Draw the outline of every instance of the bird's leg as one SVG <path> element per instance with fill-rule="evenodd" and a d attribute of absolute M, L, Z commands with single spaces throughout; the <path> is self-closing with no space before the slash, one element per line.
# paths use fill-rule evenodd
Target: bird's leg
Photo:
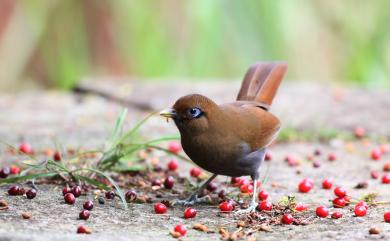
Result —
<path fill-rule="evenodd" d="M 183 200 L 178 200 L 174 201 L 173 205 L 177 204 L 186 205 L 192 205 L 196 203 L 204 201 L 205 197 L 199 198 L 199 197 L 203 192 L 203 191 L 212 180 L 216 178 L 217 174 L 213 174 L 207 181 L 202 184 L 200 188 L 189 196 L 187 199 Z"/>
<path fill-rule="evenodd" d="M 242 209 L 235 212 L 238 214 L 245 213 L 249 213 L 255 211 L 258 205 L 256 201 L 257 193 L 257 178 L 253 178 L 254 187 L 253 190 L 252 199 L 250 204 L 247 209 Z"/>

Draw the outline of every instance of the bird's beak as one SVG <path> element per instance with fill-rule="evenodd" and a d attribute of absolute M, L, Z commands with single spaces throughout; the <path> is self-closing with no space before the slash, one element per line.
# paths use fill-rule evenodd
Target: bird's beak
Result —
<path fill-rule="evenodd" d="M 167 109 L 162 110 L 159 114 L 164 117 L 169 118 L 173 118 L 177 115 L 176 114 L 175 110 L 171 108 L 167 108 Z"/>

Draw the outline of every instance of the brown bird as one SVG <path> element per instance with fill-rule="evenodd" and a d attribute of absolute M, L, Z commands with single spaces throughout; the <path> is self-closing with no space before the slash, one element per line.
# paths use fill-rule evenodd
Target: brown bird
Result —
<path fill-rule="evenodd" d="M 187 199 L 177 202 L 188 205 L 199 201 L 198 197 L 202 194 L 205 187 L 218 175 L 224 175 L 234 177 L 251 176 L 255 184 L 259 177 L 260 166 L 264 158 L 267 148 L 276 137 L 280 127 L 280 121 L 272 113 L 268 112 L 281 81 L 287 70 L 287 64 L 282 62 L 264 62 L 255 64 L 248 69 L 235 102 L 219 105 L 203 95 L 195 94 L 186 95 L 178 99 L 173 107 L 160 112 L 161 116 L 173 119 L 180 132 L 183 150 L 196 164 L 213 174 L 200 188 Z M 252 202 L 249 210 L 256 208 L 256 185 L 254 185 Z"/>

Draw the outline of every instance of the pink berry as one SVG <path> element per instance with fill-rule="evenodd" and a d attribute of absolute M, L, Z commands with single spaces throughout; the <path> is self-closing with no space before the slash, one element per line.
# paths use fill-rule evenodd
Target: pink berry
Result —
<path fill-rule="evenodd" d="M 365 135 L 365 129 L 362 127 L 356 127 L 354 130 L 354 134 L 356 138 L 363 138 Z"/>
<path fill-rule="evenodd" d="M 344 215 L 340 212 L 336 212 L 338 211 L 334 212 L 333 212 L 331 216 L 333 219 L 338 219 L 342 217 Z"/>
<path fill-rule="evenodd" d="M 378 179 L 379 175 L 379 173 L 378 172 L 373 170 L 373 172 L 372 170 L 370 174 L 372 179 Z"/>
<path fill-rule="evenodd" d="M 263 201 L 262 201 L 258 204 L 257 209 L 261 211 L 271 211 L 272 209 L 272 203 L 266 200 L 265 200 Z"/>
<path fill-rule="evenodd" d="M 193 167 L 192 169 L 191 167 L 190 174 L 191 176 L 195 178 L 199 177 L 201 173 L 201 169 L 197 167 Z"/>
<path fill-rule="evenodd" d="M 362 217 L 366 215 L 367 211 L 367 209 L 363 206 L 355 206 L 354 211 L 355 215 L 358 217 Z"/>
<path fill-rule="evenodd" d="M 188 219 L 190 218 L 194 218 L 196 216 L 197 212 L 195 208 L 189 207 L 190 208 L 186 208 L 184 212 L 184 218 Z"/>
<path fill-rule="evenodd" d="M 388 223 L 390 223 L 390 211 L 388 211 L 384 213 L 384 221 Z"/>
<path fill-rule="evenodd" d="M 231 212 L 234 208 L 234 207 L 231 202 L 225 201 L 221 203 L 220 203 L 219 207 L 222 213 L 223 212 Z"/>
<path fill-rule="evenodd" d="M 334 194 L 339 197 L 343 197 L 346 196 L 346 190 L 343 188 L 339 186 L 337 186 L 334 190 Z"/>
<path fill-rule="evenodd" d="M 333 184 L 332 180 L 328 179 L 324 179 L 322 182 L 322 185 L 323 189 L 331 189 Z"/>
<path fill-rule="evenodd" d="M 187 231 L 184 225 L 178 224 L 180 225 L 177 225 L 174 229 L 174 231 L 179 233 L 183 236 L 186 235 Z"/>
<path fill-rule="evenodd" d="M 373 149 L 371 152 L 371 158 L 372 160 L 376 160 L 376 161 L 381 159 L 382 152 L 381 151 L 379 148 L 375 148 L 377 149 Z"/>
<path fill-rule="evenodd" d="M 167 210 L 167 208 L 165 204 L 161 203 L 156 203 L 154 206 L 155 213 L 158 214 L 164 214 Z"/>
<path fill-rule="evenodd" d="M 19 150 L 24 153 L 27 154 L 31 154 L 33 152 L 32 149 L 31 145 L 27 143 L 23 143 L 19 146 Z"/>
<path fill-rule="evenodd" d="M 316 208 L 316 215 L 319 217 L 324 218 L 328 216 L 329 215 L 329 211 L 326 207 L 322 206 L 320 206 Z"/>
<path fill-rule="evenodd" d="M 283 224 L 287 224 L 288 225 L 293 223 L 294 219 L 292 215 L 290 214 L 285 214 L 282 216 L 282 220 L 281 220 Z"/>
<path fill-rule="evenodd" d="M 175 171 L 178 167 L 178 161 L 174 159 L 170 160 L 167 166 L 170 171 Z"/>
<path fill-rule="evenodd" d="M 328 160 L 331 161 L 335 161 L 336 159 L 336 155 L 333 153 L 329 153 L 328 156 Z"/>
<path fill-rule="evenodd" d="M 390 184 L 390 174 L 387 174 L 383 175 L 381 180 L 383 184 Z"/>
<path fill-rule="evenodd" d="M 265 190 L 261 190 L 258 194 L 259 201 L 260 200 L 267 200 L 269 196 L 269 193 Z"/>
<path fill-rule="evenodd" d="M 181 150 L 181 145 L 177 142 L 170 142 L 168 145 L 168 150 L 173 153 L 178 154 Z"/>
<path fill-rule="evenodd" d="M 335 198 L 333 201 L 333 206 L 336 208 L 343 208 L 346 204 L 346 202 L 344 198 L 342 197 L 337 197 L 339 198 Z"/>
<path fill-rule="evenodd" d="M 306 193 L 310 191 L 312 189 L 313 185 L 311 182 L 307 181 L 304 181 L 304 180 L 300 182 L 298 186 L 298 188 L 299 192 Z"/>

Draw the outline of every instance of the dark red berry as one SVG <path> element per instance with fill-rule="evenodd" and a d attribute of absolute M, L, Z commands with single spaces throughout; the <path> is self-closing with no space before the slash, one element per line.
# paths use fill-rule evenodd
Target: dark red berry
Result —
<path fill-rule="evenodd" d="M 220 190 L 218 193 L 218 197 L 222 199 L 225 199 L 226 198 L 226 194 L 225 190 Z"/>
<path fill-rule="evenodd" d="M 342 217 L 344 215 L 340 212 L 336 212 L 338 211 L 334 212 L 333 212 L 331 216 L 333 219 L 338 219 Z"/>
<path fill-rule="evenodd" d="M 334 194 L 339 197 L 343 197 L 346 196 L 346 190 L 343 188 L 339 186 L 337 186 L 334 190 Z"/>
<path fill-rule="evenodd" d="M 209 192 L 214 192 L 218 187 L 216 183 L 212 182 L 211 182 L 207 185 L 206 189 L 207 187 L 207 190 L 211 191 Z"/>
<path fill-rule="evenodd" d="M 328 156 L 328 160 L 331 161 L 335 161 L 336 159 L 336 155 L 333 153 L 329 153 Z"/>
<path fill-rule="evenodd" d="M 85 220 L 87 220 L 89 218 L 90 214 L 91 213 L 87 210 L 84 210 L 79 213 L 79 218 Z"/>
<path fill-rule="evenodd" d="M 376 161 L 381 159 L 382 153 L 380 149 L 378 148 L 374 149 L 371 151 L 371 158 L 372 160 L 376 160 Z"/>
<path fill-rule="evenodd" d="M 87 210 L 92 210 L 94 206 L 93 202 L 89 200 L 87 201 L 85 201 L 83 205 L 83 208 Z"/>
<path fill-rule="evenodd" d="M 161 203 L 156 203 L 154 206 L 155 213 L 158 214 L 164 214 L 167 210 L 167 208 L 165 204 Z"/>
<path fill-rule="evenodd" d="M 174 159 L 173 159 L 169 161 L 167 166 L 170 171 L 175 171 L 178 167 L 178 161 Z"/>
<path fill-rule="evenodd" d="M 35 198 L 37 193 L 35 189 L 29 189 L 26 193 L 26 195 L 28 199 L 32 199 Z"/>
<path fill-rule="evenodd" d="M 324 179 L 322 182 L 322 185 L 323 189 L 331 189 L 333 184 L 332 180 L 328 179 Z"/>
<path fill-rule="evenodd" d="M 321 150 L 320 149 L 316 149 L 314 152 L 314 155 L 318 156 L 321 155 Z"/>
<path fill-rule="evenodd" d="M 0 172 L 0 178 L 7 178 L 10 173 L 10 169 L 11 168 L 5 167 L 1 169 Z"/>
<path fill-rule="evenodd" d="M 196 167 L 192 167 L 194 168 L 191 168 L 190 173 L 191 176 L 196 178 L 200 176 L 201 172 L 201 169 Z"/>
<path fill-rule="evenodd" d="M 74 193 L 67 193 L 66 195 L 65 193 L 64 199 L 66 203 L 70 204 L 74 204 L 75 202 L 75 198 L 73 194 Z"/>
<path fill-rule="evenodd" d="M 20 195 L 20 190 L 21 188 L 19 186 L 15 185 L 16 186 L 11 186 L 8 191 L 8 194 L 12 196 L 15 196 Z"/>
<path fill-rule="evenodd" d="M 155 186 L 160 187 L 162 184 L 161 180 L 157 179 L 154 179 L 152 182 L 152 186 Z"/>
<path fill-rule="evenodd" d="M 64 187 L 62 191 L 63 196 L 64 195 L 68 193 L 71 193 L 72 191 L 72 189 L 68 187 Z"/>
<path fill-rule="evenodd" d="M 379 175 L 380 174 L 376 171 L 371 171 L 370 176 L 371 174 L 371 178 L 376 179 L 378 179 Z"/>
<path fill-rule="evenodd" d="M 115 193 L 112 191 L 106 191 L 105 194 L 106 199 L 110 199 L 110 200 L 115 198 Z"/>
<path fill-rule="evenodd" d="M 168 145 L 168 150 L 173 153 L 178 154 L 181 150 L 181 145 L 177 142 L 170 142 Z"/>
<path fill-rule="evenodd" d="M 367 210 L 364 206 L 360 205 L 359 206 L 355 206 L 354 211 L 355 215 L 358 217 L 362 217 L 366 215 L 367 211 Z"/>
<path fill-rule="evenodd" d="M 167 189 L 172 189 L 174 185 L 174 178 L 172 176 L 168 176 L 165 180 L 164 183 L 164 187 Z"/>
<path fill-rule="evenodd" d="M 184 225 L 178 224 L 180 225 L 177 225 L 174 229 L 174 231 L 179 233 L 183 236 L 186 235 L 187 231 Z"/>
<path fill-rule="evenodd" d="M 272 156 L 270 152 L 266 152 L 265 157 L 265 161 L 271 161 L 272 160 Z"/>
<path fill-rule="evenodd" d="M 71 191 L 76 198 L 80 196 L 81 194 L 81 188 L 78 186 L 73 186 L 71 190 Z"/>
<path fill-rule="evenodd" d="M 326 207 L 322 206 L 320 206 L 316 208 L 316 215 L 319 217 L 324 218 L 328 216 L 329 215 L 329 211 Z"/>
<path fill-rule="evenodd" d="M 272 203 L 266 200 L 265 200 L 263 201 L 262 201 L 258 204 L 257 209 L 260 211 L 271 211 L 272 209 Z"/>
<path fill-rule="evenodd" d="M 79 227 L 78 225 L 77 233 L 82 234 L 90 234 L 91 232 L 92 231 L 88 228 L 82 225 L 80 225 Z"/>
<path fill-rule="evenodd" d="M 384 175 L 383 175 L 381 180 L 383 184 L 389 184 L 390 182 L 390 174 L 386 174 Z"/>
<path fill-rule="evenodd" d="M 31 154 L 32 152 L 32 147 L 27 143 L 23 143 L 19 146 L 19 150 L 24 153 L 27 154 Z"/>
<path fill-rule="evenodd" d="M 313 162 L 313 167 L 315 168 L 319 168 L 321 165 L 320 161 L 316 160 L 314 161 Z"/>
<path fill-rule="evenodd" d="M 287 213 L 282 216 L 282 220 L 281 220 L 283 224 L 287 224 L 288 225 L 293 223 L 294 219 L 292 215 Z"/>
<path fill-rule="evenodd" d="M 219 209 L 220 207 L 221 212 L 230 212 L 234 210 L 234 207 L 231 202 L 225 201 L 219 204 Z"/>
<path fill-rule="evenodd" d="M 134 190 L 130 190 L 126 192 L 125 197 L 127 202 L 131 202 L 137 199 L 137 194 Z"/>
<path fill-rule="evenodd" d="M 333 206 L 336 208 L 343 208 L 346 204 L 346 202 L 344 198 L 338 197 L 339 198 L 335 198 L 333 201 Z"/>
<path fill-rule="evenodd" d="M 197 213 L 196 209 L 192 208 L 193 207 L 189 207 L 185 209 L 184 214 L 184 218 L 188 219 L 189 218 L 193 218 L 195 217 Z"/>
<path fill-rule="evenodd" d="M 305 193 L 309 192 L 312 188 L 313 187 L 313 183 L 312 182 L 303 180 L 303 181 L 300 182 L 298 186 L 299 193 L 300 192 Z"/>
<path fill-rule="evenodd" d="M 61 153 L 57 151 L 53 154 L 53 160 L 56 161 L 61 161 L 62 157 L 61 158 Z"/>
<path fill-rule="evenodd" d="M 261 190 L 258 194 L 259 201 L 260 200 L 267 200 L 269 196 L 269 193 L 265 190 Z"/>
<path fill-rule="evenodd" d="M 384 213 L 384 221 L 388 223 L 390 223 L 390 211 L 388 211 Z"/>

